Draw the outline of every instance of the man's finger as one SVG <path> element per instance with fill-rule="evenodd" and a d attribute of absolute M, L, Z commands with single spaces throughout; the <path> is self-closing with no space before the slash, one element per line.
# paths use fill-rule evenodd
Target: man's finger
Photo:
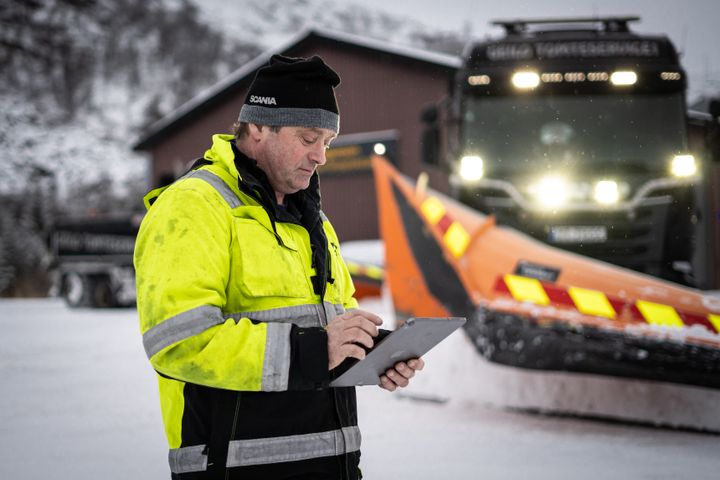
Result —
<path fill-rule="evenodd" d="M 378 326 L 382 325 L 383 321 L 381 317 L 371 312 L 366 311 L 364 310 L 356 309 L 345 313 L 346 314 L 341 315 L 347 319 L 358 318 L 363 318 L 370 321 L 374 324 Z"/>
<path fill-rule="evenodd" d="M 394 369 L 390 369 L 386 372 L 386 376 L 394 383 L 398 386 L 402 387 L 406 387 L 409 383 L 408 379 L 399 373 Z"/>
<path fill-rule="evenodd" d="M 341 343 L 358 343 L 363 345 L 368 348 L 372 348 L 374 344 L 372 337 L 366 332 L 358 328 L 353 328 L 353 329 L 344 331 L 341 337 Z"/>
<path fill-rule="evenodd" d="M 351 343 L 341 345 L 340 351 L 342 358 L 346 358 L 351 357 L 360 360 L 364 359 L 366 355 L 365 350 L 359 346 Z"/>
<path fill-rule="evenodd" d="M 337 324 L 331 323 L 332 327 L 344 330 L 348 330 L 354 328 L 358 328 L 363 330 L 372 336 L 377 336 L 378 332 L 377 326 L 373 323 L 367 319 L 363 317 L 352 317 L 352 318 L 340 320 Z"/>
<path fill-rule="evenodd" d="M 387 376 L 383 375 L 380 378 L 380 387 L 387 390 L 391 392 L 395 390 L 397 387 Z"/>
<path fill-rule="evenodd" d="M 397 372 L 401 375 L 407 379 L 412 379 L 410 378 L 414 377 L 415 373 L 414 369 L 410 368 L 405 362 L 398 362 L 394 367 Z"/>
<path fill-rule="evenodd" d="M 407 363 L 410 368 L 417 371 L 422 370 L 424 367 L 424 360 L 421 358 L 417 358 L 415 359 L 409 360 Z"/>

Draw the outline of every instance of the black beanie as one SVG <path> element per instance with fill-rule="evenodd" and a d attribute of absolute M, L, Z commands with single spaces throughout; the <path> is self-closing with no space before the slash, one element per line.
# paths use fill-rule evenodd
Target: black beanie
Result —
<path fill-rule="evenodd" d="M 248 93 L 239 115 L 238 121 L 271 126 L 289 126 L 322 128 L 339 132 L 339 112 L 333 88 L 341 83 L 338 74 L 322 61 L 318 55 L 311 58 L 291 58 L 278 55 L 272 55 L 269 64 L 259 69 Z"/>

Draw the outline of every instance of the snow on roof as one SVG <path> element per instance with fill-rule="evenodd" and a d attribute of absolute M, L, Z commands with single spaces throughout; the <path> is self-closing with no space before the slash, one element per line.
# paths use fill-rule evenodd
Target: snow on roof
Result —
<path fill-rule="evenodd" d="M 268 62 L 271 56 L 275 54 L 281 54 L 303 41 L 313 36 L 359 46 L 423 62 L 453 69 L 458 69 L 461 65 L 461 57 L 442 53 L 421 50 L 413 47 L 391 44 L 387 42 L 357 35 L 325 29 L 308 28 L 293 36 L 276 48 L 267 50 L 239 68 L 216 84 L 202 91 L 197 95 L 148 127 L 133 145 L 133 150 L 142 150 L 147 148 L 165 131 L 173 127 L 178 121 L 197 109 L 250 77 L 255 71 Z"/>
<path fill-rule="evenodd" d="M 450 68 L 457 69 L 461 67 L 461 57 L 438 52 L 427 51 L 412 47 L 388 43 L 384 41 L 352 34 L 330 30 L 324 30 L 321 32 L 312 29 L 307 35 L 314 34 L 318 36 L 343 42 L 357 45 L 376 50 L 382 51 L 396 55 L 405 57 Z"/>

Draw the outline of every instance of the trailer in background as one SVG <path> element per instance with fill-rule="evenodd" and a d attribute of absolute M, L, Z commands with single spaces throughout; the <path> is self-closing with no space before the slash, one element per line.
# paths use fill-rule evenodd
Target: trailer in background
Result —
<path fill-rule="evenodd" d="M 50 240 L 53 254 L 53 265 L 60 294 L 70 307 L 116 307 L 131 306 L 135 304 L 135 275 L 133 265 L 133 254 L 136 237 L 142 215 L 132 215 L 130 216 L 108 216 L 58 219 L 55 224 Z"/>

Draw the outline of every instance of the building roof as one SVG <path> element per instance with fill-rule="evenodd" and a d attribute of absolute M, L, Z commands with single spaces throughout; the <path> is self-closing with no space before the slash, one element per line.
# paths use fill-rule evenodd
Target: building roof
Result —
<path fill-rule="evenodd" d="M 388 54 L 407 60 L 443 67 L 452 70 L 460 69 L 461 63 L 460 57 L 443 53 L 426 51 L 410 47 L 389 44 L 388 42 L 332 30 L 310 28 L 302 31 L 278 47 L 264 52 L 229 75 L 221 81 L 205 90 L 151 125 L 145 130 L 133 145 L 133 150 L 148 150 L 168 133 L 191 121 L 198 115 L 220 102 L 227 93 L 250 83 L 257 69 L 266 64 L 273 54 L 283 54 L 308 41 L 318 39 Z"/>

